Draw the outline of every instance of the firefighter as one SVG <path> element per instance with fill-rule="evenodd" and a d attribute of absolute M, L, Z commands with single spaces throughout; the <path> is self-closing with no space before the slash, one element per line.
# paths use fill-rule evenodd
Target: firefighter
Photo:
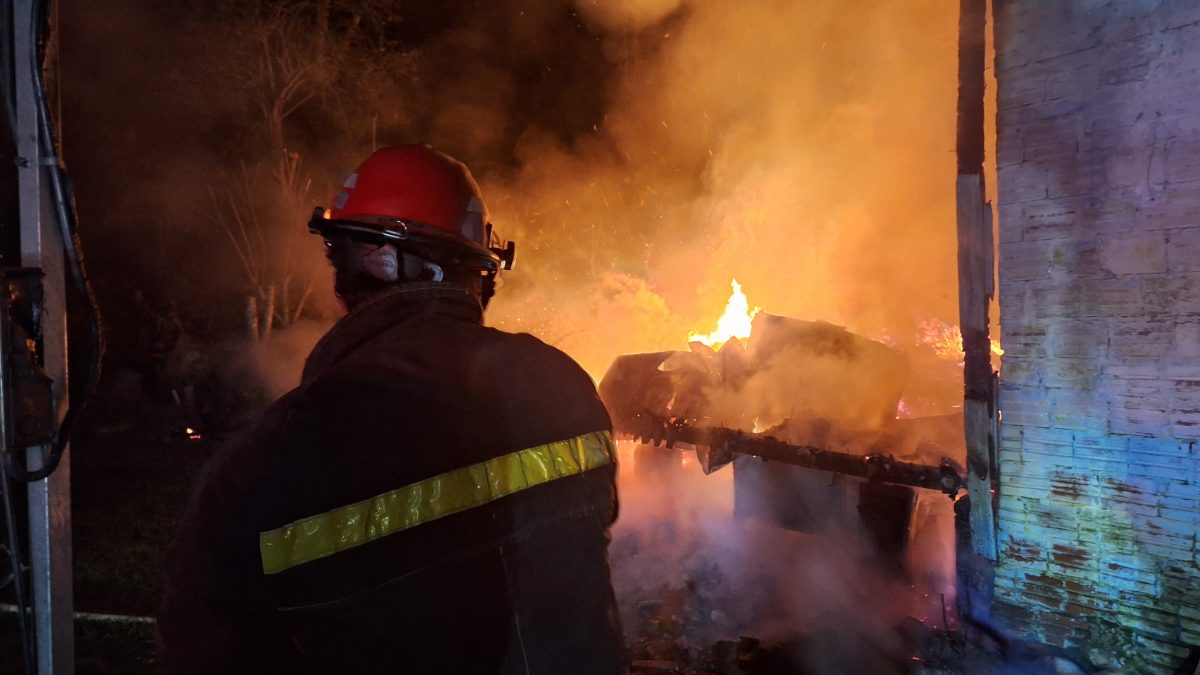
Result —
<path fill-rule="evenodd" d="M 309 354 L 299 386 L 275 403 L 245 440 L 216 455 L 202 477 L 176 537 L 158 624 L 163 671 L 174 673 L 266 672 L 583 674 L 626 672 L 607 559 L 608 529 L 616 516 L 615 457 L 608 416 L 589 377 L 568 356 L 528 335 L 507 334 L 481 325 L 500 268 L 511 266 L 513 247 L 496 246 L 479 188 L 463 164 L 423 144 L 375 151 L 345 182 L 329 210 L 319 210 L 308 227 L 323 238 L 334 273 L 335 291 L 348 311 Z"/>

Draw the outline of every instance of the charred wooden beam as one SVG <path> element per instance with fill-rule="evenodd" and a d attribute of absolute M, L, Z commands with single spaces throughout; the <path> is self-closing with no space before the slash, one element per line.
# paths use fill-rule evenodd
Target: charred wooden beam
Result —
<path fill-rule="evenodd" d="M 960 0 L 960 37 L 958 49 L 958 76 L 957 161 L 958 175 L 981 175 L 984 158 L 984 113 L 983 106 L 985 82 L 984 75 L 986 48 L 986 0 Z"/>
<path fill-rule="evenodd" d="M 809 445 L 791 444 L 772 437 L 718 426 L 700 427 L 675 419 L 644 412 L 615 420 L 615 431 L 619 437 L 632 438 L 640 442 L 671 447 L 676 443 L 685 443 L 695 446 L 702 468 L 708 473 L 729 463 L 739 454 L 754 456 L 805 468 L 827 471 L 863 478 L 872 481 L 941 491 L 953 497 L 966 486 L 962 467 L 951 459 L 945 458 L 936 466 L 898 460 L 881 447 L 876 452 L 864 455 L 852 455 Z"/>
<path fill-rule="evenodd" d="M 991 206 L 985 202 L 984 161 L 984 106 L 988 0 L 960 0 L 958 123 L 956 202 L 958 245 L 960 325 L 964 351 L 964 431 L 967 453 L 966 498 L 955 503 L 956 540 L 957 600 L 965 628 L 988 624 L 995 565 L 997 560 L 996 485 L 996 386 L 991 364 L 988 310 L 994 294 L 994 250 Z"/>
<path fill-rule="evenodd" d="M 984 78 L 987 6 L 986 0 L 960 0 L 959 84 L 958 101 L 958 176 L 956 186 L 960 322 L 964 352 L 964 428 L 967 451 L 967 488 L 970 501 L 970 545 L 973 552 L 995 562 L 997 557 L 994 490 L 995 483 L 995 389 L 989 335 L 989 305 L 994 293 L 994 265 L 991 208 L 984 200 L 985 189 L 982 168 L 984 153 Z"/>

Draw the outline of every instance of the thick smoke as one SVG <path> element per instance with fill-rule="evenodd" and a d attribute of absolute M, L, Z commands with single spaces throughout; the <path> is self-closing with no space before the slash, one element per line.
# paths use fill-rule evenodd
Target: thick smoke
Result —
<path fill-rule="evenodd" d="M 955 13 L 945 2 L 871 3 L 847 12 L 845 3 L 773 1 L 751 3 L 684 3 L 656 24 L 645 23 L 674 2 L 617 3 L 625 12 L 613 20 L 594 19 L 618 68 L 607 114 L 595 132 L 568 145 L 531 133 L 518 150 L 523 163 L 516 175 L 485 176 L 496 222 L 521 243 L 519 267 L 510 277 L 492 318 L 505 327 L 530 329 L 558 343 L 598 376 L 616 353 L 679 347 L 689 329 L 706 328 L 722 310 L 731 276 L 739 279 L 753 302 L 776 314 L 831 321 L 871 335 L 908 333 L 928 316 L 952 318 L 956 293 L 952 189 Z M 579 4 L 585 18 L 597 11 L 589 2 Z"/>
<path fill-rule="evenodd" d="M 806 636 L 790 657 L 808 673 L 895 672 L 897 655 L 906 662 L 913 647 L 895 629 L 908 616 L 939 630 L 954 619 L 950 539 L 945 535 L 952 526 L 951 503 L 944 495 L 923 492 L 916 503 L 917 523 L 905 560 L 914 573 L 902 578 L 879 557 L 847 499 L 853 496 L 854 479 L 816 481 L 828 484 L 820 532 L 801 534 L 757 519 L 733 516 L 733 466 L 705 476 L 687 448 L 678 465 L 664 471 L 663 456 L 649 457 L 631 443 L 622 443 L 622 510 L 611 549 L 614 580 L 626 636 L 640 657 L 676 658 L 679 652 L 702 660 L 714 641 L 750 636 L 767 641 L 784 641 Z M 647 480 L 647 462 L 658 462 L 656 480 Z"/>
<path fill-rule="evenodd" d="M 311 205 L 326 204 L 340 176 L 378 145 L 426 140 L 464 159 L 479 174 L 499 233 L 518 241 L 518 260 L 489 316 L 494 325 L 533 332 L 575 356 L 598 378 L 616 354 L 682 346 L 688 331 L 708 328 L 724 306 L 730 277 L 739 278 L 752 302 L 778 315 L 831 321 L 867 335 L 907 336 L 928 317 L 952 321 L 956 294 L 952 190 L 956 12 L 945 0 L 857 4 L 852 11 L 836 0 L 709 3 L 674 0 L 576 1 L 574 16 L 560 1 L 389 5 L 397 52 L 366 58 L 349 72 L 363 78 L 314 93 L 309 104 L 327 111 L 318 117 L 303 106 L 288 122 L 287 140 L 312 180 Z M 193 303 L 238 321 L 239 264 L 212 217 L 209 191 L 238 174 L 237 156 L 252 162 L 274 156 L 243 129 L 251 93 L 212 68 L 241 52 L 239 29 L 217 42 L 208 34 L 228 21 L 200 10 L 172 11 L 124 0 L 97 15 L 81 4 L 63 7 L 66 156 L 75 170 L 87 243 L 95 263 L 130 272 L 128 251 L 159 241 L 156 255 L 135 257 L 133 270 L 174 298 L 220 292 L 220 301 Z M 319 283 L 327 278 L 316 244 L 302 257 Z M 311 301 L 323 312 L 337 311 L 326 288 L 316 288 Z M 378 12 L 385 6 L 365 1 L 348 5 Z"/>
<path fill-rule="evenodd" d="M 636 30 L 652 26 L 660 22 L 684 4 L 684 0 L 576 0 L 575 5 L 586 18 L 607 30 Z"/>

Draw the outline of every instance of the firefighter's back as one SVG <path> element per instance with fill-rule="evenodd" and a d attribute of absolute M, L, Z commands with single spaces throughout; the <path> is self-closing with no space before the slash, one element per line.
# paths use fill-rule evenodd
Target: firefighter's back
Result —
<path fill-rule="evenodd" d="M 527 335 L 513 335 L 486 328 L 445 311 L 423 311 L 364 339 L 352 334 L 344 354 L 308 380 L 294 401 L 272 449 L 285 480 L 263 498 L 260 513 L 271 515 L 273 526 L 261 520 L 260 540 L 279 539 L 287 554 L 265 561 L 268 590 L 304 661 L 318 671 L 349 667 L 352 672 L 511 673 L 621 673 L 621 644 L 607 567 L 607 528 L 615 516 L 615 490 L 608 417 L 585 373 L 564 354 Z"/>

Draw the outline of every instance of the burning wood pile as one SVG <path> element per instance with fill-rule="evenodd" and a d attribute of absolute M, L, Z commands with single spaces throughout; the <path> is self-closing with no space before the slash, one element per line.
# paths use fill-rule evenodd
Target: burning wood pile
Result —
<path fill-rule="evenodd" d="M 619 356 L 599 385 L 623 445 L 623 499 L 637 510 L 636 525 L 618 525 L 612 550 L 617 589 L 637 671 L 686 673 L 831 672 L 817 664 L 822 658 L 855 659 L 872 672 L 904 672 L 914 664 L 945 663 L 962 655 L 953 631 L 953 498 L 963 486 L 962 414 L 898 418 L 911 374 L 909 360 L 900 351 L 829 324 L 751 312 L 736 286 L 731 306 L 746 320 L 721 336 L 695 336 L 690 350 Z"/>

